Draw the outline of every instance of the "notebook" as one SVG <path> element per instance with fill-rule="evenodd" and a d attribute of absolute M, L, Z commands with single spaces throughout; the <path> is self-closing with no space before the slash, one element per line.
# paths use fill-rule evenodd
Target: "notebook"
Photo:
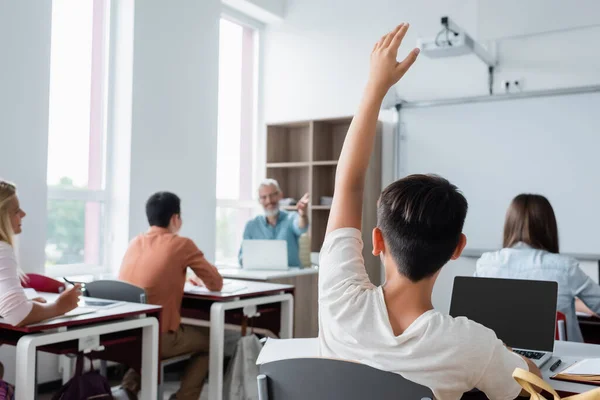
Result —
<path fill-rule="evenodd" d="M 593 359 L 585 359 L 577 362 L 551 377 L 551 379 L 582 383 L 600 386 L 600 358 Z"/>
<path fill-rule="evenodd" d="M 238 292 L 247 288 L 248 287 L 241 282 L 227 279 L 223 279 L 223 289 L 219 292 L 213 292 L 202 286 L 197 286 L 190 283 L 186 281 L 184 288 L 184 292 L 194 294 L 216 294 L 214 293 L 223 294 L 229 294 Z"/>
<path fill-rule="evenodd" d="M 320 357 L 318 338 L 305 338 L 283 339 L 277 339 L 269 338 L 263 347 L 256 362 L 257 366 L 265 363 L 287 359 L 306 358 L 313 358 Z"/>

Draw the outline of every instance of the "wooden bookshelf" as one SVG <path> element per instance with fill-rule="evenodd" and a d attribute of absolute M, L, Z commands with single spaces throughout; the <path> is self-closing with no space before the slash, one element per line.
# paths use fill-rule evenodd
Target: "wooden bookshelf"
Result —
<path fill-rule="evenodd" d="M 312 252 L 320 251 L 324 238 L 331 205 L 321 203 L 321 197 L 333 197 L 336 170 L 343 143 L 353 117 L 340 118 L 267 125 L 267 145 L 266 176 L 277 180 L 282 188 L 284 197 L 289 197 L 299 200 L 306 192 L 310 193 L 311 199 L 308 211 L 310 223 L 309 234 Z M 363 254 L 368 273 L 372 281 L 378 285 L 381 281 L 379 259 L 371 255 L 372 246 L 371 241 L 372 230 L 376 225 L 376 206 L 381 190 L 381 129 L 378 129 L 377 137 L 366 180 L 363 214 L 363 240 L 365 244 Z M 288 210 L 295 210 L 295 207 L 284 207 Z"/>

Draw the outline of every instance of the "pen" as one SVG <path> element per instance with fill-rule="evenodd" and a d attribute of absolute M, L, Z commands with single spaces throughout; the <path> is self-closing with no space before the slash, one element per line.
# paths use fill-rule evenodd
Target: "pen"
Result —
<path fill-rule="evenodd" d="M 550 368 L 549 370 L 553 372 L 559 367 L 562 361 L 559 358 Z"/>
<path fill-rule="evenodd" d="M 82 290 L 85 290 L 85 283 L 83 282 L 75 282 L 70 280 L 65 277 L 63 277 L 63 279 L 65 282 L 74 286 L 77 284 L 79 284 L 80 285 Z"/>

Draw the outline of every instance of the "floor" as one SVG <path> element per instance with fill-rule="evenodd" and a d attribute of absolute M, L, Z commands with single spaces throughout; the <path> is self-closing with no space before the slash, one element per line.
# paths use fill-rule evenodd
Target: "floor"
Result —
<path fill-rule="evenodd" d="M 179 382 L 166 382 L 165 387 L 164 400 L 168 400 L 171 395 L 176 392 L 179 386 Z M 115 397 L 113 398 L 116 400 L 128 400 L 127 397 L 120 396 L 120 393 L 118 393 L 118 382 L 111 382 L 113 389 Z M 38 400 L 51 400 L 54 393 L 52 390 L 52 393 L 40 393 L 38 396 Z M 204 385 L 203 391 L 201 395 L 200 400 L 208 400 L 208 385 Z"/>
<path fill-rule="evenodd" d="M 179 386 L 179 378 L 183 372 L 186 363 L 181 363 L 167 367 L 166 380 L 164 388 L 164 400 L 168 400 L 171 395 L 176 392 Z M 241 334 L 237 331 L 226 331 L 225 336 L 225 348 L 226 366 L 228 358 L 234 354 L 237 342 L 239 341 Z M 122 393 L 119 391 L 120 381 L 123 371 L 119 372 L 114 372 L 110 367 L 108 372 L 109 378 L 109 383 L 113 389 L 113 393 L 115 400 L 129 400 L 124 396 L 118 396 Z M 39 400 L 51 400 L 53 395 L 57 391 L 56 387 L 52 390 L 40 391 L 37 398 Z M 208 400 L 208 385 L 204 384 L 203 391 L 199 400 Z"/>

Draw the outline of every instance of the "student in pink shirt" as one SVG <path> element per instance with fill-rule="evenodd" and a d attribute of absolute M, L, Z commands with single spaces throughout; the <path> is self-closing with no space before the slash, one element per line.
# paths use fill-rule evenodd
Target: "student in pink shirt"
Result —
<path fill-rule="evenodd" d="M 5 181 L 0 180 L 0 315 L 2 322 L 17 326 L 23 326 L 64 314 L 77 307 L 78 300 L 81 293 L 79 286 L 75 286 L 63 292 L 55 303 L 45 304 L 45 300 L 41 299 L 29 300 L 22 287 L 21 282 L 24 276 L 17 263 L 13 247 L 14 235 L 21 233 L 22 219 L 27 215 L 20 207 L 15 185 Z"/>

